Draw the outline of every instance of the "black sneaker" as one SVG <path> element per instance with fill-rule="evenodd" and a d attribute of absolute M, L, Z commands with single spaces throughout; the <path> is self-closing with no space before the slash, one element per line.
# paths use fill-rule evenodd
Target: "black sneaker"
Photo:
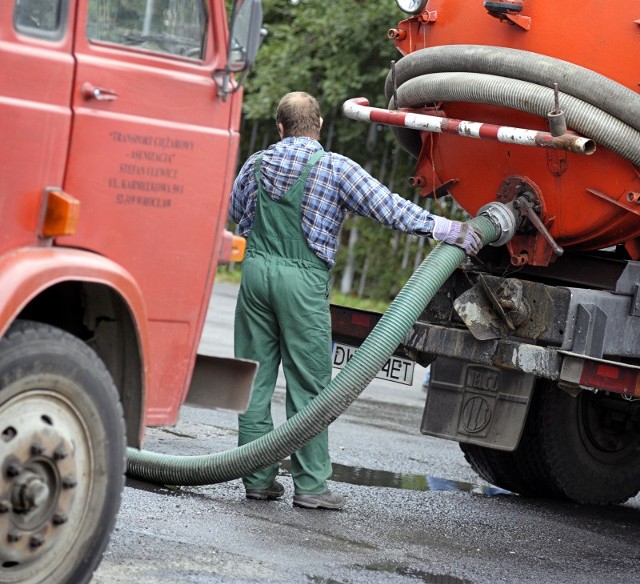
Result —
<path fill-rule="evenodd" d="M 338 510 L 343 508 L 346 503 L 346 498 L 342 495 L 332 493 L 329 491 L 319 494 L 295 494 L 293 498 L 293 505 L 300 507 L 312 509 L 319 509 Z"/>
<path fill-rule="evenodd" d="M 278 500 L 283 496 L 285 489 L 283 485 L 276 481 L 274 481 L 270 487 L 263 489 L 246 489 L 246 499 L 263 500 Z"/>

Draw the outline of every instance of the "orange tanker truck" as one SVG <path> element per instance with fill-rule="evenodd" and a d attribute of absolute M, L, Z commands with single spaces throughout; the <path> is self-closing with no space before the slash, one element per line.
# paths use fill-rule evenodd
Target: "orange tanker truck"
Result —
<path fill-rule="evenodd" d="M 601 504 L 622 502 L 640 491 L 640 68 L 640 6 L 634 0 L 624 0 L 606 5 L 590 0 L 568 0 L 562 3 L 508 0 L 396 0 L 408 17 L 387 33 L 402 54 L 390 70 L 385 87 L 388 103 L 374 109 L 363 97 L 347 101 L 343 110 L 351 118 L 389 125 L 401 146 L 416 158 L 415 174 L 410 180 L 427 197 L 452 197 L 472 216 L 498 200 L 513 209 L 515 236 L 507 233 L 459 268 L 424 310 L 401 346 L 406 356 L 423 365 L 431 364 L 431 376 L 421 428 L 424 434 L 457 441 L 470 465 L 488 482 L 523 495 Z M 334 314 L 334 336 L 356 345 L 366 332 L 367 315 L 341 310 Z"/>
<path fill-rule="evenodd" d="M 0 498 L 0 581 L 6 583 L 79 583 L 88 581 L 100 560 L 114 524 L 124 482 L 126 446 L 140 447 L 145 426 L 175 424 L 181 404 L 191 398 L 200 403 L 204 386 L 212 399 L 233 408 L 247 398 L 255 365 L 196 355 L 218 262 L 242 258 L 243 244 L 226 231 L 228 196 L 236 168 L 242 93 L 238 79 L 254 60 L 261 34 L 261 0 L 238 0 L 232 3 L 232 29 L 228 28 L 224 0 L 4 0 L 0 4 L 0 161 Z"/>

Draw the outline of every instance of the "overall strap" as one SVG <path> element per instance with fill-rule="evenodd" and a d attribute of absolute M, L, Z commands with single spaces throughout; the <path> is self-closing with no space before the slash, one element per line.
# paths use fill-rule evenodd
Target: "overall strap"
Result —
<path fill-rule="evenodd" d="M 300 183 L 304 184 L 307 180 L 310 172 L 317 162 L 318 162 L 326 152 L 321 148 L 311 156 L 305 165 L 301 173 L 287 193 Z M 264 154 L 260 154 L 256 159 L 254 165 L 254 174 L 259 190 L 262 190 L 261 175 L 261 165 Z"/>
<path fill-rule="evenodd" d="M 313 154 L 306 163 L 300 175 L 289 189 L 277 200 L 272 199 L 263 186 L 261 180 L 261 168 L 262 156 L 257 156 L 254 170 L 257 182 L 256 212 L 253 225 L 247 245 L 247 255 L 257 254 L 289 263 L 293 261 L 306 268 L 319 268 L 326 272 L 328 267 L 309 246 L 302 229 L 302 203 L 307 179 L 312 168 L 326 153 L 321 149 Z"/>
<path fill-rule="evenodd" d="M 321 148 L 312 155 L 307 162 L 300 175 L 296 182 L 306 183 L 310 172 L 313 167 L 322 157 L 326 152 Z"/>

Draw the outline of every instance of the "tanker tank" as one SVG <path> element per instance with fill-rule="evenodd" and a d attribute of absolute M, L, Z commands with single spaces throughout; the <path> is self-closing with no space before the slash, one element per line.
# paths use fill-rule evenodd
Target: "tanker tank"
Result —
<path fill-rule="evenodd" d="M 441 133 L 436 134 L 396 127 L 392 129 L 402 146 L 418 159 L 413 180 L 427 197 L 450 194 L 471 215 L 493 200 L 507 202 L 519 197 L 522 220 L 518 234 L 507 245 L 512 265 L 549 266 L 565 251 L 590 251 L 615 246 L 624 249 L 632 261 L 640 257 L 640 108 L 638 56 L 640 48 L 640 5 L 634 0 L 603 4 L 594 0 L 567 0 L 562 3 L 519 1 L 486 2 L 463 0 L 433 0 L 412 3 L 420 9 L 389 32 L 402 55 L 388 76 L 385 89 L 390 108 L 492 125 L 520 128 L 563 135 L 566 123 L 567 135 L 579 134 L 596 142 L 596 151 L 588 155 L 553 148 L 536 148 Z"/>

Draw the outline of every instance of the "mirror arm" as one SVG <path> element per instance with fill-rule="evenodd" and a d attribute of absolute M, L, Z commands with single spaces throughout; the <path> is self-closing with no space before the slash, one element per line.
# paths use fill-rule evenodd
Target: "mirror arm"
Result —
<path fill-rule="evenodd" d="M 227 97 L 230 92 L 229 90 L 230 78 L 230 73 L 231 73 L 229 65 L 228 60 L 224 70 L 221 91 L 221 98 L 223 102 L 226 101 Z"/>
<path fill-rule="evenodd" d="M 227 97 L 230 92 L 229 90 L 230 76 L 231 72 L 230 65 L 234 29 L 236 24 L 237 2 L 234 0 L 232 4 L 232 10 L 230 22 L 228 43 L 227 52 L 227 56 L 224 70 L 215 70 L 212 75 L 214 79 L 220 87 L 220 95 L 223 102 L 226 101 Z M 215 78 L 220 76 L 222 72 L 222 79 L 221 83 Z"/>
<path fill-rule="evenodd" d="M 232 69 L 230 65 L 232 56 L 237 14 L 237 1 L 233 2 L 226 63 L 224 69 L 218 69 L 213 71 L 212 76 L 219 88 L 219 94 L 223 102 L 226 101 L 228 95 L 239 90 L 243 83 L 254 60 L 263 35 L 262 22 L 262 9 L 259 1 L 251 0 L 246 0 L 251 2 L 251 11 L 250 20 L 249 37 L 255 36 L 254 43 L 256 47 L 252 47 L 251 38 L 247 39 L 247 47 L 243 49 L 249 49 L 249 54 L 247 54 L 240 78 L 236 79 L 232 82 L 231 77 Z M 257 23 L 257 30 L 255 23 Z"/>

